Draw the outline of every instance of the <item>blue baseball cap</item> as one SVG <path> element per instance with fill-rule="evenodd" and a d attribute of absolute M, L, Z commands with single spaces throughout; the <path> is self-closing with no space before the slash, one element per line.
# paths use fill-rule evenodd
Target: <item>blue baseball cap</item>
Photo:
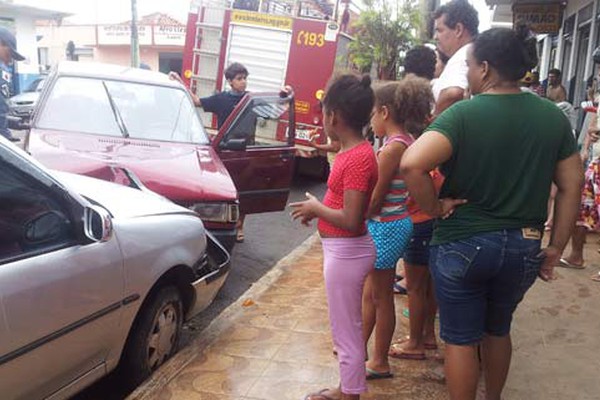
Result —
<path fill-rule="evenodd" d="M 0 41 L 4 42 L 10 49 L 12 58 L 17 61 L 22 61 L 26 58 L 19 53 L 18 54 L 16 47 L 16 39 L 13 33 L 4 27 L 0 27 Z"/>

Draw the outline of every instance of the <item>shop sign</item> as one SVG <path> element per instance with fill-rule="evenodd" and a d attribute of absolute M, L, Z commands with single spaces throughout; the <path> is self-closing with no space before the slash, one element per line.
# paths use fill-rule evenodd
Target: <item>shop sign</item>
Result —
<path fill-rule="evenodd" d="M 98 31 L 98 45 L 129 45 L 131 42 L 131 27 L 127 24 L 118 24 L 116 25 L 100 25 L 97 27 Z M 152 45 L 152 30 L 150 26 L 140 25 L 142 26 L 138 26 L 138 39 L 140 45 Z"/>
<path fill-rule="evenodd" d="M 183 47 L 185 44 L 186 27 L 182 25 L 157 25 L 153 27 L 154 45 L 160 45 L 179 46 Z"/>
<path fill-rule="evenodd" d="M 527 24 L 534 33 L 541 34 L 554 34 L 559 32 L 562 22 L 562 7 L 560 3 L 555 3 L 551 4 L 545 3 L 538 3 L 534 4 L 513 4 L 513 23 L 515 24 L 521 22 Z"/>

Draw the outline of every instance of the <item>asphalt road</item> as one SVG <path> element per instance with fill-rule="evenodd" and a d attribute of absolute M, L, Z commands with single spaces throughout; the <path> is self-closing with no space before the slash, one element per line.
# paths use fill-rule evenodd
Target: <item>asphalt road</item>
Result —
<path fill-rule="evenodd" d="M 309 237 L 315 231 L 315 227 L 308 228 L 301 225 L 297 222 L 292 222 L 289 214 L 291 210 L 287 209 L 281 212 L 252 215 L 248 216 L 245 223 L 245 242 L 235 246 L 232 256 L 232 270 L 225 284 L 210 307 L 185 325 L 182 337 L 182 346 L 184 346 L 200 334 L 205 327 L 229 305 L 234 302 L 249 288 L 275 265 L 282 258 L 288 254 Z M 100 381 L 77 396 L 75 400 L 120 400 L 125 398 L 128 394 L 119 381 L 119 377 L 113 374 Z M 307 191 L 320 198 L 325 194 L 326 185 L 321 182 L 299 178 L 294 183 L 290 197 L 290 201 L 296 201 L 304 199 Z"/>

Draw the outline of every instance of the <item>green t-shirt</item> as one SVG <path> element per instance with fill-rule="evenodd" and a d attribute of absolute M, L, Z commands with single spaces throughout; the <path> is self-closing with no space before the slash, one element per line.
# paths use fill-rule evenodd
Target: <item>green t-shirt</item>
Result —
<path fill-rule="evenodd" d="M 440 198 L 468 199 L 468 203 L 457 208 L 450 218 L 437 221 L 432 244 L 437 244 L 464 239 L 483 232 L 530 227 L 542 229 L 547 217 L 547 201 L 557 162 L 574 154 L 577 150 L 569 121 L 556 105 L 531 93 L 497 95 L 481 94 L 470 100 L 457 103 L 441 114 L 427 130 L 439 132 L 448 138 L 454 151 L 451 158 L 439 168 L 446 178 L 440 193 Z"/>

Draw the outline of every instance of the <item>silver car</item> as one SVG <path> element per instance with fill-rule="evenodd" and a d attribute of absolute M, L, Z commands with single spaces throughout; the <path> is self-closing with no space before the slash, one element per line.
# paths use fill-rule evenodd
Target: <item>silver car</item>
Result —
<path fill-rule="evenodd" d="M 45 77 L 41 77 L 34 80 L 23 92 L 12 97 L 8 100 L 9 112 L 11 116 L 20 118 L 25 122 L 29 121 L 36 106 L 38 101 L 46 79 Z"/>
<path fill-rule="evenodd" d="M 178 206 L 159 196 L 135 189 L 83 176 L 48 171 L 22 151 L 4 139 L 0 139 L 0 396 L 3 400 L 22 399 L 61 399 L 69 397 L 113 370 L 120 363 L 131 382 L 140 382 L 176 351 L 181 327 L 184 321 L 209 305 L 226 279 L 229 269 L 229 254 L 207 234 L 199 217 L 188 209 Z"/>

